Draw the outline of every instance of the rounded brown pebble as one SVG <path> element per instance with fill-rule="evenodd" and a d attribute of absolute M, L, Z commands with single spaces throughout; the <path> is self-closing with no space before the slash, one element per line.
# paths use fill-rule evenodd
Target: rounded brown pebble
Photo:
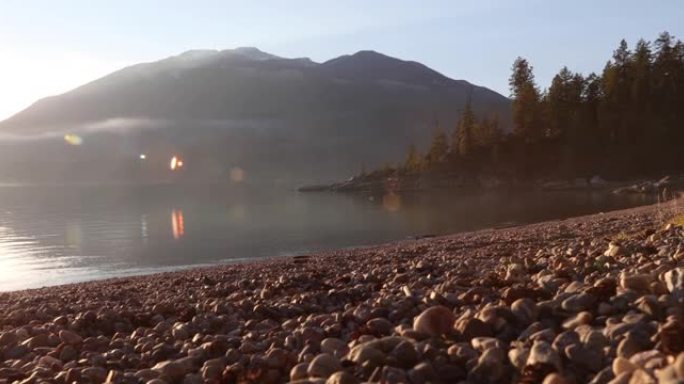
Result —
<path fill-rule="evenodd" d="M 313 377 L 327 378 L 328 377 L 342 368 L 340 364 L 339 360 L 330 354 L 326 353 L 321 353 L 312 360 L 308 366 L 307 371 L 308 376 Z"/>
<path fill-rule="evenodd" d="M 304 362 L 305 363 L 300 363 L 294 366 L 290 371 L 290 380 L 293 381 L 307 378 L 308 375 L 307 372 L 309 364 Z"/>
<path fill-rule="evenodd" d="M 325 384 L 358 384 L 359 380 L 349 373 L 345 371 L 338 371 L 333 374 L 326 380 Z"/>
<path fill-rule="evenodd" d="M 386 319 L 382 318 L 375 318 L 368 321 L 366 325 L 371 332 L 377 336 L 380 335 L 388 335 L 392 332 L 393 324 Z"/>
<path fill-rule="evenodd" d="M 106 378 L 108 373 L 106 369 L 99 367 L 89 367 L 82 370 L 81 373 L 82 377 L 89 379 L 92 382 L 103 382 Z"/>
<path fill-rule="evenodd" d="M 454 328 L 461 333 L 464 339 L 469 341 L 469 340 L 480 337 L 489 337 L 493 335 L 492 327 L 488 324 L 476 318 L 460 319 L 454 324 Z"/>
<path fill-rule="evenodd" d="M 177 380 L 181 379 L 186 374 L 186 370 L 184 366 L 180 363 L 175 361 L 166 361 L 158 363 L 152 369 L 158 372 L 162 377 L 167 378 L 171 380 Z"/>
<path fill-rule="evenodd" d="M 679 354 L 674 363 L 674 368 L 678 378 L 684 380 L 684 352 L 683 352 Z"/>
<path fill-rule="evenodd" d="M 455 319 L 455 318 L 451 310 L 444 306 L 439 305 L 431 307 L 425 310 L 414 319 L 413 329 L 421 333 L 434 337 L 443 335 L 447 333 L 452 329 Z"/>
<path fill-rule="evenodd" d="M 624 289 L 628 289 L 643 293 L 650 291 L 650 281 L 649 277 L 643 274 L 637 275 L 631 275 L 624 272 L 621 273 L 619 282 L 621 287 Z"/>
<path fill-rule="evenodd" d="M 627 359 L 620 357 L 616 357 L 613 361 L 612 367 L 614 375 L 617 376 L 622 375 L 620 374 L 631 372 L 639 368 L 637 365 L 631 362 Z"/>
<path fill-rule="evenodd" d="M 544 378 L 543 384 L 565 384 L 569 382 L 565 379 L 565 378 L 560 375 L 556 373 L 551 373 Z"/>
<path fill-rule="evenodd" d="M 164 380 L 157 378 L 155 379 L 153 379 L 146 382 L 146 384 L 166 384 L 168 383 Z"/>
<path fill-rule="evenodd" d="M 345 355 L 349 350 L 349 348 L 345 342 L 340 339 L 336 338 L 327 338 L 322 340 L 320 344 L 320 348 L 321 352 L 326 353 L 339 357 Z"/>
<path fill-rule="evenodd" d="M 82 343 L 83 339 L 81 336 L 74 332 L 67 330 L 62 330 L 59 332 L 59 336 L 60 340 L 66 344 L 75 345 Z"/>
<path fill-rule="evenodd" d="M 386 357 L 384 353 L 373 347 L 369 345 L 365 344 L 361 344 L 351 349 L 347 356 L 349 360 L 356 363 L 360 365 L 364 364 L 365 362 L 369 362 L 373 365 L 379 365 L 384 363 Z"/>

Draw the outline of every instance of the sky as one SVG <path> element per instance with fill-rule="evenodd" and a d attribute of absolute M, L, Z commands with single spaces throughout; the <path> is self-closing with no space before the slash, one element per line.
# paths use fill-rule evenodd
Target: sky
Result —
<path fill-rule="evenodd" d="M 62 93 L 128 65 L 157 60 L 192 49 L 225 49 L 251 45 L 282 57 L 307 57 L 319 62 L 361 50 L 371 49 L 402 59 L 418 61 L 452 78 L 467 80 L 507 95 L 510 68 L 517 55 L 527 58 L 533 66 L 539 84 L 543 89 L 563 65 L 583 73 L 601 70 L 622 37 L 632 45 L 641 37 L 652 41 L 665 29 L 678 38 L 684 38 L 684 0 L 577 0 L 573 1 L 527 0 L 479 0 L 475 1 L 441 0 L 348 0 L 344 1 L 292 0 L 229 1 L 223 0 L 0 0 L 0 119 L 7 118 L 40 98 Z"/>

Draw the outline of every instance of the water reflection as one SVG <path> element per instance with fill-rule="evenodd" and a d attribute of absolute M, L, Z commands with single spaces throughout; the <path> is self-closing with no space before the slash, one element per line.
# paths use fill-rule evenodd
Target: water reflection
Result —
<path fill-rule="evenodd" d="M 140 218 L 140 222 L 141 238 L 143 242 L 143 243 L 147 243 L 148 237 L 148 219 L 146 214 L 142 214 Z"/>
<path fill-rule="evenodd" d="M 228 217 L 231 219 L 239 221 L 245 219 L 247 213 L 247 209 L 245 205 L 241 204 L 232 204 L 228 209 Z"/>
<path fill-rule="evenodd" d="M 164 271 L 195 265 L 205 265 L 319 251 L 327 249 L 387 242 L 421 234 L 443 234 L 494 226 L 507 222 L 529 222 L 614 209 L 653 202 L 653 198 L 635 195 L 623 196 L 595 193 L 516 193 L 460 194 L 452 192 L 416 194 L 399 193 L 388 187 L 388 192 L 375 195 L 351 194 L 302 194 L 280 189 L 251 189 L 244 183 L 227 182 L 223 185 L 185 185 L 61 187 L 36 186 L 32 187 L 0 188 L 0 291 L 65 283 L 106 277 Z M 185 231 L 186 222 L 193 230 Z"/>
<path fill-rule="evenodd" d="M 383 196 L 382 201 L 383 206 L 387 211 L 394 212 L 398 211 L 401 207 L 401 197 L 397 193 L 393 192 L 388 192 Z"/>
<path fill-rule="evenodd" d="M 184 219 L 182 210 L 178 209 L 172 209 L 171 219 L 172 233 L 174 239 L 179 239 L 185 234 L 184 223 Z"/>
<path fill-rule="evenodd" d="M 30 286 L 46 285 L 51 279 L 60 273 L 64 268 L 70 264 L 70 258 L 64 255 L 57 249 L 43 245 L 35 237 L 19 235 L 9 227 L 0 226 L 0 291 L 21 289 Z"/>
<path fill-rule="evenodd" d="M 83 238 L 83 233 L 82 229 L 80 225 L 76 223 L 68 223 L 66 229 L 65 236 L 66 244 L 70 247 L 79 250 L 82 244 Z"/>

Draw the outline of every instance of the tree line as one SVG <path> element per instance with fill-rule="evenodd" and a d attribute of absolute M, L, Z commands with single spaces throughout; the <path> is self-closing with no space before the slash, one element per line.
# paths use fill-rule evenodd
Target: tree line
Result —
<path fill-rule="evenodd" d="M 520 56 L 514 62 L 510 79 L 512 127 L 502 128 L 498 116 L 476 116 L 468 100 L 451 133 L 438 128 L 426 153 L 421 153 L 412 145 L 404 163 L 391 170 L 404 174 L 453 172 L 466 177 L 475 177 L 482 173 L 523 178 L 572 178 L 599 175 L 608 178 L 622 178 L 678 171 L 684 167 L 684 44 L 665 31 L 653 43 L 640 39 L 632 49 L 623 39 L 600 74 L 592 73 L 586 76 L 564 67 L 554 76 L 548 88 L 541 90 L 535 80 L 532 64 Z"/>

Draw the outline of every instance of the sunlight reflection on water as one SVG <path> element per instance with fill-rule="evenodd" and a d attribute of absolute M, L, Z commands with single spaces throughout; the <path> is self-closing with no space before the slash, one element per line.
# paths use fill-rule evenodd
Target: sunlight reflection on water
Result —
<path fill-rule="evenodd" d="M 185 234 L 185 230 L 184 219 L 182 210 L 178 209 L 172 210 L 171 218 L 172 234 L 174 239 L 179 239 Z"/>
<path fill-rule="evenodd" d="M 283 190 L 256 190 L 226 186 L 194 186 L 163 185 L 127 187 L 98 186 L 92 187 L 0 187 L 0 291 L 51 285 L 110 277 L 174 270 L 186 267 L 260 259 L 279 255 L 300 254 L 334 248 L 382 243 L 422 234 L 443 234 L 492 226 L 505 222 L 529 222 L 632 206 L 653 202 L 647 197 L 584 193 L 456 195 L 452 193 L 413 195 L 393 193 L 375 195 L 333 194 L 304 194 Z"/>

